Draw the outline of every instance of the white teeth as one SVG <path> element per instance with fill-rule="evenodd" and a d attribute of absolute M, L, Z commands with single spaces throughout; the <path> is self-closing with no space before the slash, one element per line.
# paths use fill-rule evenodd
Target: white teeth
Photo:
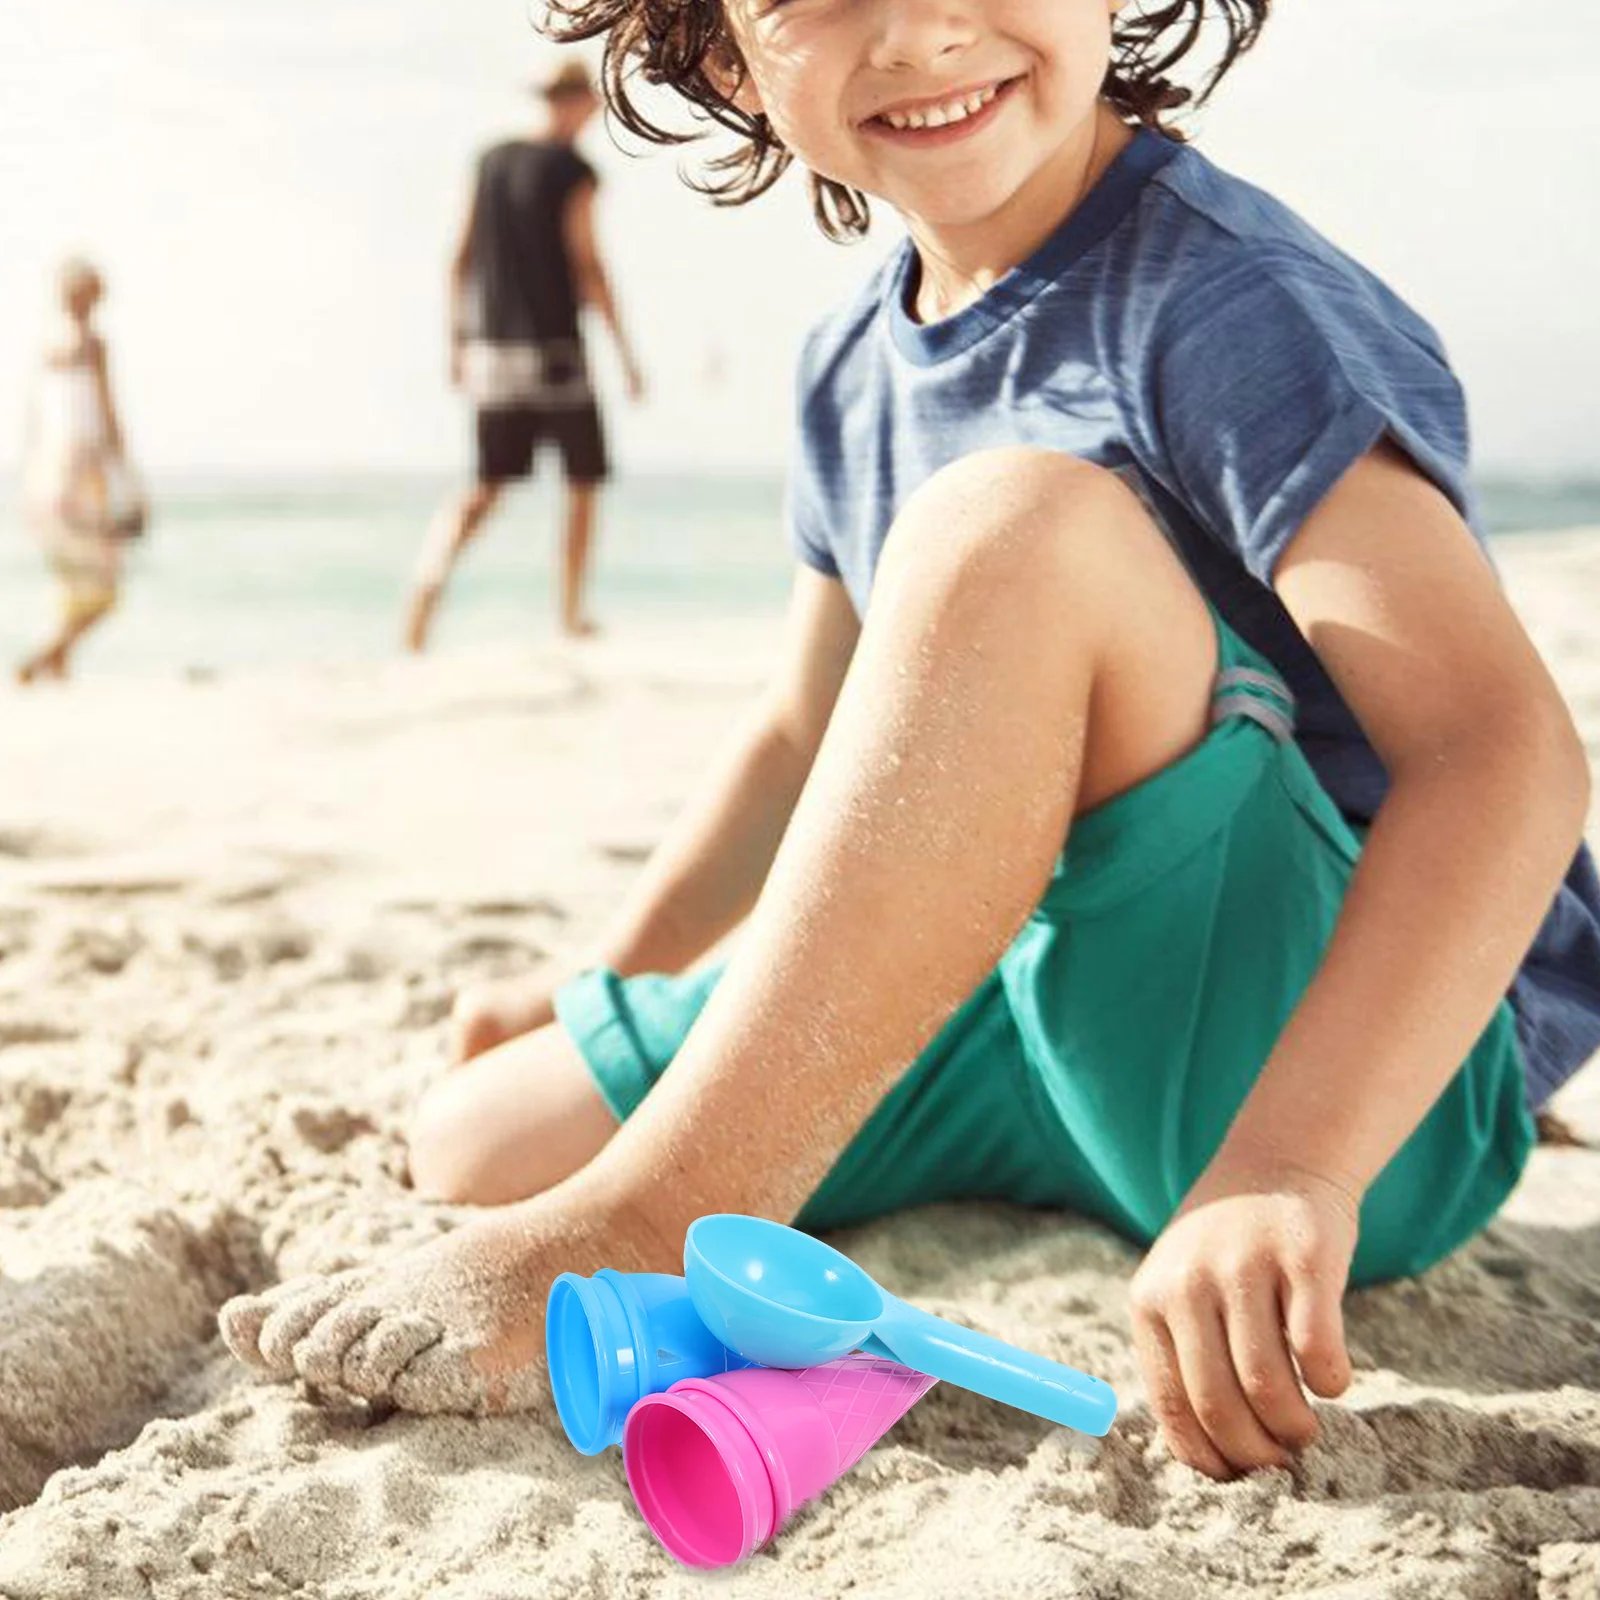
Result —
<path fill-rule="evenodd" d="M 931 107 L 919 112 L 884 112 L 880 118 L 897 130 L 938 127 L 963 120 L 974 114 L 995 97 L 998 86 L 991 86 L 961 100 L 955 100 L 944 105 Z"/>

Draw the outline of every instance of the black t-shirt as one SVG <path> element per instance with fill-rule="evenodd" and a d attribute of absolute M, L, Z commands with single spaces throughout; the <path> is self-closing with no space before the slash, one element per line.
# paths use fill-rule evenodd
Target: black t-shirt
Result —
<path fill-rule="evenodd" d="M 476 336 L 495 343 L 543 342 L 579 338 L 578 301 L 563 236 L 562 219 L 568 199 L 581 184 L 598 182 L 594 170 L 573 147 L 552 142 L 516 140 L 497 145 L 485 153 L 479 162 L 472 240 L 472 272 L 476 288 Z"/>

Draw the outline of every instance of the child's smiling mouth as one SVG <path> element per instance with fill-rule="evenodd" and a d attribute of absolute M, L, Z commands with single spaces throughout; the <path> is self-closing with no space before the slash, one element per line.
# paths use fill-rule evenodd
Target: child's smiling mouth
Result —
<path fill-rule="evenodd" d="M 956 93 L 941 101 L 925 101 L 905 110 L 879 112 L 860 125 L 872 135 L 897 145 L 918 148 L 940 146 L 961 140 L 979 131 L 995 118 L 999 108 L 1021 81 L 1020 76 L 990 82 L 968 91 Z"/>

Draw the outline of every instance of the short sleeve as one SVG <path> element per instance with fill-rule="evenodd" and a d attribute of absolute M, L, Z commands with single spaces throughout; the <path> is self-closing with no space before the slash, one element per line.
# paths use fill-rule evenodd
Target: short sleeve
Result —
<path fill-rule="evenodd" d="M 841 577 L 828 535 L 827 485 L 838 477 L 838 431 L 830 422 L 833 413 L 818 390 L 815 375 L 818 330 L 814 329 L 806 337 L 797 367 L 791 447 L 786 478 L 784 515 L 790 549 L 799 561 L 830 578 Z"/>
<path fill-rule="evenodd" d="M 1472 516 L 1466 400 L 1432 328 L 1373 279 L 1310 262 L 1278 269 L 1254 262 L 1234 264 L 1169 296 L 1155 320 L 1147 357 L 1144 429 L 1151 469 L 1213 535 L 1233 549 L 1256 579 L 1268 584 L 1281 555 L 1308 516 L 1351 465 L 1388 435 L 1469 521 Z"/>

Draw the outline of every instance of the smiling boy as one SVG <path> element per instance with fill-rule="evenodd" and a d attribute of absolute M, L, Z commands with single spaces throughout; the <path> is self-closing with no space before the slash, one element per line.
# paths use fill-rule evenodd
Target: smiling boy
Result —
<path fill-rule="evenodd" d="M 222 1321 L 232 1348 L 267 1371 L 421 1408 L 520 1405 L 536 1394 L 542 1296 L 557 1270 L 675 1268 L 692 1218 L 730 1209 L 826 1228 L 934 1200 L 984 1196 L 1087 1212 L 1149 1249 L 1132 1282 L 1132 1338 L 1151 1406 L 1175 1455 L 1211 1475 L 1283 1463 L 1316 1432 L 1306 1391 L 1332 1397 L 1349 1383 L 1342 1290 L 1427 1268 L 1490 1219 L 1526 1163 L 1535 1110 L 1600 1040 L 1600 886 L 1580 841 L 1590 782 L 1583 749 L 1472 528 L 1463 401 L 1433 330 L 1379 282 L 1277 203 L 1165 134 L 1161 118 L 1184 97 L 1166 78 L 1207 6 L 1187 0 L 1126 20 L 1096 0 L 689 0 L 666 17 L 640 0 L 571 8 L 569 37 L 606 32 L 612 65 L 639 63 L 744 136 L 742 159 L 723 166 L 726 198 L 759 194 L 793 158 L 808 168 L 818 221 L 840 237 L 864 231 L 869 194 L 895 207 L 910 237 L 811 338 L 802 357 L 789 515 L 797 568 L 788 643 L 773 688 L 699 801 L 684 814 L 583 972 L 464 999 L 460 1065 L 423 1102 L 411 1148 L 419 1188 L 498 1209 L 400 1261 L 231 1303 Z M 1255 38 L 1266 5 L 1223 5 L 1224 67 Z M 725 968 L 684 971 L 733 926 L 742 931 Z M 615 72 L 607 80 L 625 122 L 649 130 Z"/>

